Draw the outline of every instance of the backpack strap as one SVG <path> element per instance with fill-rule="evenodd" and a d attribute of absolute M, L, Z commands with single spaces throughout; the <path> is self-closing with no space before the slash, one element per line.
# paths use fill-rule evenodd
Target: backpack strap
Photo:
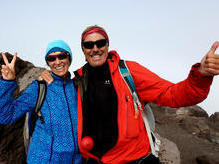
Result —
<path fill-rule="evenodd" d="M 126 83 L 132 96 L 134 104 L 135 112 L 135 118 L 137 118 L 139 113 L 139 110 L 140 109 L 142 109 L 141 104 L 138 97 L 137 92 L 135 88 L 134 82 L 129 70 L 124 60 L 120 60 L 119 63 L 119 67 L 120 73 L 122 76 L 122 77 Z M 139 109 L 137 108 L 139 107 Z"/>
<path fill-rule="evenodd" d="M 35 128 L 36 122 L 38 118 L 40 119 L 41 123 L 42 124 L 46 123 L 45 122 L 40 110 L 41 110 L 42 105 L 45 98 L 47 89 L 46 84 L 46 82 L 44 81 L 37 81 L 38 83 L 38 96 L 35 108 L 30 117 L 31 121 L 30 130 L 30 137 L 32 137 L 32 134 Z"/>
<path fill-rule="evenodd" d="M 38 117 L 41 121 L 42 124 L 45 123 L 45 122 L 42 115 L 40 111 L 43 103 L 45 99 L 45 97 L 47 90 L 46 82 L 44 81 L 37 81 L 38 83 L 38 96 L 36 105 L 35 110 L 34 110 Z"/>
<path fill-rule="evenodd" d="M 134 82 L 130 72 L 127 66 L 125 61 L 124 60 L 120 60 L 119 63 L 119 69 L 122 76 L 128 87 L 133 98 L 134 107 L 135 109 L 135 113 L 139 114 L 139 110 L 141 111 L 141 115 L 144 122 L 145 126 L 148 136 L 150 144 L 151 149 L 151 153 L 157 157 L 158 157 L 158 154 L 160 141 L 156 138 L 151 129 L 150 124 L 155 125 L 155 123 L 149 123 L 146 113 L 147 114 L 149 115 L 149 119 L 151 117 L 153 117 L 154 120 L 153 114 L 150 108 L 148 104 L 146 102 L 145 108 L 146 110 L 150 110 L 149 112 L 147 111 L 146 112 L 143 110 L 137 94 L 137 92 L 135 88 Z M 152 129 L 155 129 L 155 127 L 152 127 Z"/>
<path fill-rule="evenodd" d="M 46 95 L 47 88 L 46 86 L 46 82 L 44 81 L 37 81 L 38 83 L 38 95 L 36 104 L 35 109 L 31 112 L 27 112 L 25 118 L 23 133 L 24 141 L 24 145 L 26 154 L 24 155 L 27 155 L 29 145 L 30 141 L 32 138 L 33 131 L 34 131 L 37 119 L 39 118 L 42 124 L 46 123 L 45 122 L 42 115 L 40 111 L 41 108 Z"/>
<path fill-rule="evenodd" d="M 124 60 L 120 60 L 119 62 L 119 66 L 120 72 L 122 76 L 127 84 L 131 92 L 131 93 L 136 92 L 135 86 L 131 75 L 129 70 Z"/>

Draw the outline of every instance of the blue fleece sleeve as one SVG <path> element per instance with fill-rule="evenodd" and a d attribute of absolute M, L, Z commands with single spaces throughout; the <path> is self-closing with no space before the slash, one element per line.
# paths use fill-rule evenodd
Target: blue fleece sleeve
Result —
<path fill-rule="evenodd" d="M 38 86 L 37 81 L 34 81 L 20 96 L 16 99 L 13 98 L 13 93 L 16 87 L 16 81 L 6 81 L 2 79 L 0 79 L 0 124 L 10 124 L 14 122 L 23 116 L 24 116 L 25 113 L 34 109 L 37 100 L 38 90 Z"/>

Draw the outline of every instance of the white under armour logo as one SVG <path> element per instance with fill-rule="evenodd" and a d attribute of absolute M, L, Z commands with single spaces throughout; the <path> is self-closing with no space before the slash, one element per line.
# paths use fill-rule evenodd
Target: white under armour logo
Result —
<path fill-rule="evenodd" d="M 104 84 L 109 85 L 110 84 L 110 80 L 105 80 Z"/>

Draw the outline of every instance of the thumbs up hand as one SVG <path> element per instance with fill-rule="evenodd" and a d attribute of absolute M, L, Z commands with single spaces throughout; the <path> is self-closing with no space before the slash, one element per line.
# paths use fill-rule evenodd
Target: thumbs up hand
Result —
<path fill-rule="evenodd" d="M 218 75 L 219 73 L 219 54 L 216 54 L 215 52 L 217 49 L 219 45 L 219 41 L 216 41 L 212 46 L 210 50 L 203 58 L 201 62 L 201 65 L 199 69 L 200 73 L 204 76 L 211 76 Z"/>

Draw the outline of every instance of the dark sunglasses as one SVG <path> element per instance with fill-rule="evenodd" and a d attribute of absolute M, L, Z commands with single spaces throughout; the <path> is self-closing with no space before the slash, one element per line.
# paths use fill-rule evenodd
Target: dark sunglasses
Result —
<path fill-rule="evenodd" d="M 57 57 L 60 61 L 61 60 L 66 59 L 68 57 L 68 53 L 60 53 L 62 54 L 54 55 L 48 55 L 46 58 L 47 63 L 48 62 L 52 62 L 56 60 Z"/>
<path fill-rule="evenodd" d="M 93 41 L 95 42 L 91 41 L 83 42 L 83 47 L 87 49 L 93 49 L 95 44 L 97 47 L 97 48 L 101 48 L 105 46 L 107 42 L 106 39 L 100 39 L 102 40 Z"/>

